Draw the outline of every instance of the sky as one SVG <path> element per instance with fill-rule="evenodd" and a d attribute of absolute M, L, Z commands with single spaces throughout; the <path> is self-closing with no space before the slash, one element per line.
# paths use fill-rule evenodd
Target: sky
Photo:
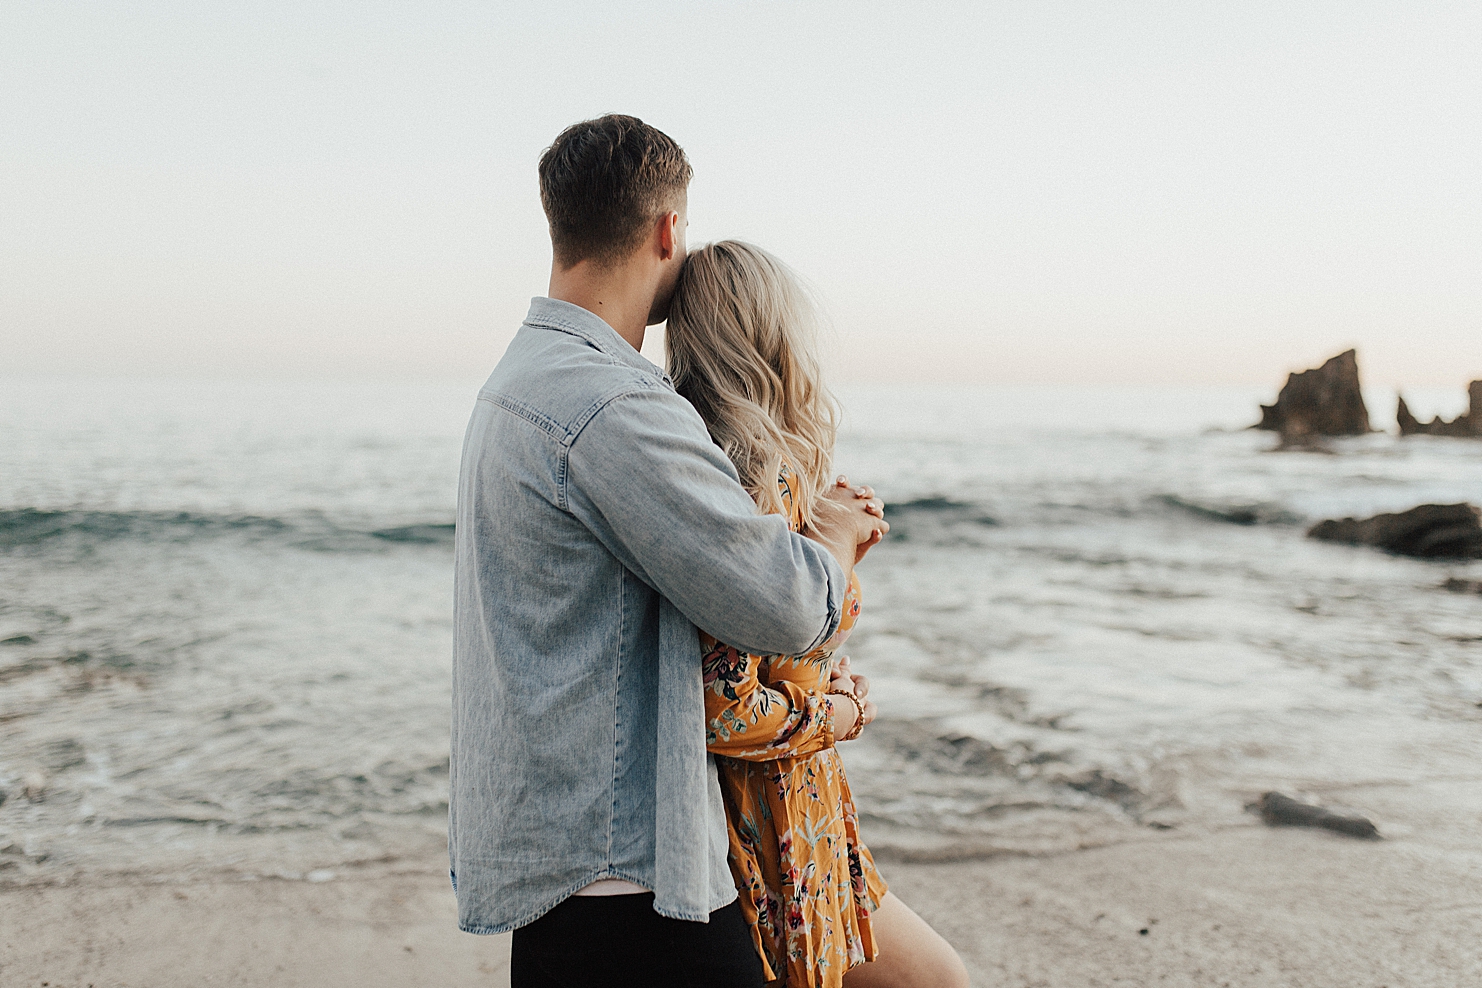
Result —
<path fill-rule="evenodd" d="M 121 2 L 12 1 L 0 6 L 0 374 L 483 378 L 546 283 L 551 256 L 534 173 L 539 153 L 566 124 L 612 111 L 638 115 L 678 139 L 693 161 L 689 239 L 747 238 L 784 258 L 816 288 L 831 323 L 829 368 L 839 381 L 1198 386 L 1267 383 L 1356 345 L 1367 384 L 1461 386 L 1482 374 L 1482 9 L 1477 3 L 990 2 L 916 4 L 778 2 L 302 3 Z"/>

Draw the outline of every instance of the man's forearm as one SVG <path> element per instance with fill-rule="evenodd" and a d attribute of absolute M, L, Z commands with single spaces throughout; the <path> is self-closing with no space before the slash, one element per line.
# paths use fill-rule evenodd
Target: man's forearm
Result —
<path fill-rule="evenodd" d="M 805 547 L 780 517 L 763 517 L 737 480 L 732 466 L 707 434 L 692 407 L 674 393 L 656 390 L 634 392 L 605 405 L 570 446 L 565 487 L 570 510 L 636 575 L 675 605 L 690 621 L 719 640 L 754 654 L 802 654 L 833 635 L 857 553 L 856 545 L 869 538 L 872 519 L 850 491 L 819 498 L 814 525 L 826 538 Z M 837 499 L 847 501 L 831 510 L 823 506 Z M 831 555 L 839 568 L 827 565 Z"/>
<path fill-rule="evenodd" d="M 844 583 L 847 587 L 852 575 L 855 563 L 857 547 L 850 533 L 837 532 L 826 535 L 811 527 L 803 532 L 804 536 L 823 546 L 838 563 L 843 573 Z"/>

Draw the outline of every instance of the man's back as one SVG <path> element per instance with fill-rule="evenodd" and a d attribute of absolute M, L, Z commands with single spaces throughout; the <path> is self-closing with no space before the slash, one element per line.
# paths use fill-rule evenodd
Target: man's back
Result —
<path fill-rule="evenodd" d="M 823 548 L 790 534 L 779 518 L 759 516 L 697 415 L 657 370 L 595 315 L 572 304 L 537 298 L 530 316 L 480 394 L 465 441 L 458 510 L 450 849 L 463 929 L 492 933 L 526 924 L 595 879 L 618 876 L 656 891 L 655 909 L 666 916 L 700 921 L 736 896 L 726 864 L 723 810 L 705 752 L 697 622 L 716 637 L 760 653 L 801 653 L 827 638 L 839 621 L 842 574 Z"/>

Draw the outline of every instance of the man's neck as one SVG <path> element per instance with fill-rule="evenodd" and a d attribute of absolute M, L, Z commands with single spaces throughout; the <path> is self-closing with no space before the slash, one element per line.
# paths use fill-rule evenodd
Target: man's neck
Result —
<path fill-rule="evenodd" d="M 550 298 L 579 306 L 599 316 L 636 350 L 641 350 L 654 297 L 654 287 L 644 273 L 634 265 L 621 265 L 610 268 L 600 268 L 585 260 L 565 270 L 553 264 L 548 294 Z"/>

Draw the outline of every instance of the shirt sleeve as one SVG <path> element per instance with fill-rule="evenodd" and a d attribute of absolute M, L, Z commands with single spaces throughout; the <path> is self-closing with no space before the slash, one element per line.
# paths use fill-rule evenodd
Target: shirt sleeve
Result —
<path fill-rule="evenodd" d="M 580 518 L 623 564 L 671 602 L 698 628 L 746 653 L 800 655 L 819 647 L 835 633 L 841 620 L 845 587 L 841 568 L 824 547 L 789 530 L 783 517 L 760 514 L 724 453 L 712 442 L 697 412 L 671 390 L 655 388 L 631 392 L 606 403 L 583 427 L 569 446 L 564 487 L 566 508 Z"/>

